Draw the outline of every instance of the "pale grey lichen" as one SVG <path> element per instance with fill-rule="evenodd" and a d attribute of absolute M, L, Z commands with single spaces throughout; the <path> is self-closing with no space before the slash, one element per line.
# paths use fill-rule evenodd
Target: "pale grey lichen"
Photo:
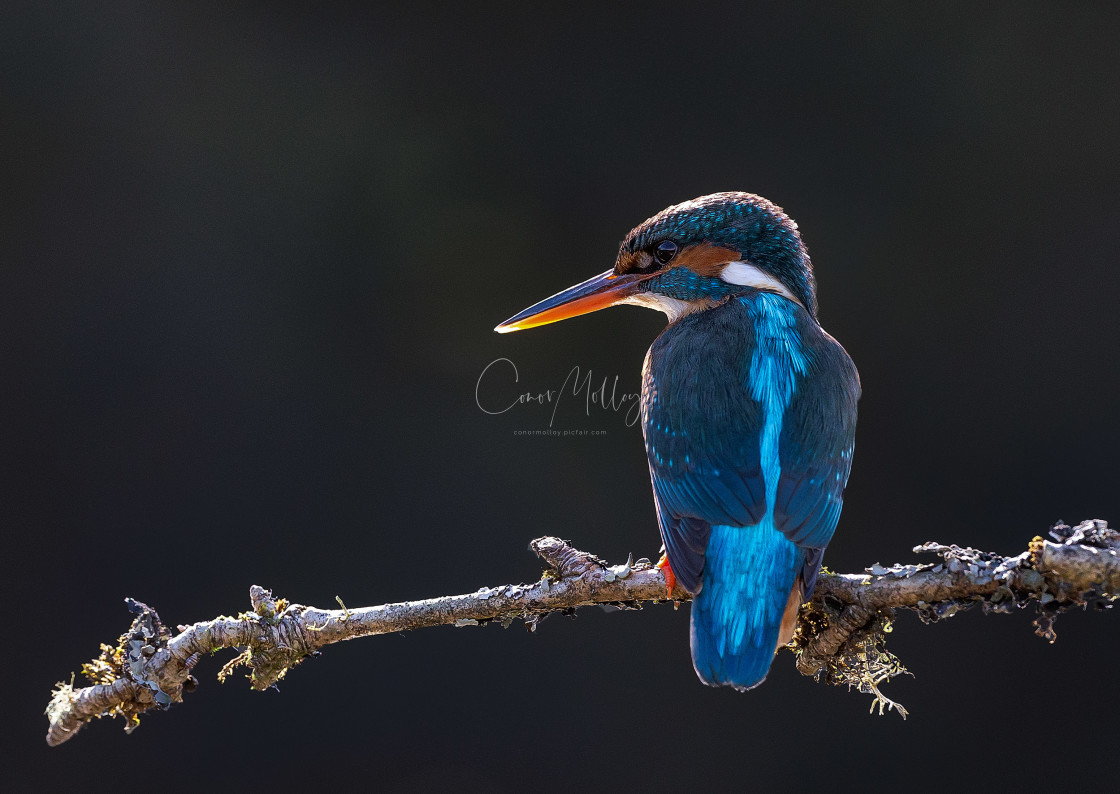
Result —
<path fill-rule="evenodd" d="M 625 563 L 619 565 L 607 567 L 603 577 L 606 582 L 612 582 L 618 579 L 624 579 L 629 576 L 633 565 L 633 555 L 629 554 Z"/>

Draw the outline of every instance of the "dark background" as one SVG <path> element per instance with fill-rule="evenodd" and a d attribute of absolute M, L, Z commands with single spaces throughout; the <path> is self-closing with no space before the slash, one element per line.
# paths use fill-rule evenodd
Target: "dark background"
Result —
<path fill-rule="evenodd" d="M 4 767 L 18 788 L 302 789 L 319 785 L 552 791 L 637 786 L 659 790 L 888 787 L 1037 788 L 1108 781 L 1118 733 L 1117 615 L 1063 616 L 1055 646 L 1032 635 L 1030 616 L 965 615 L 931 627 L 904 615 L 890 641 L 917 677 L 889 685 L 911 718 L 867 716 L 870 698 L 812 683 L 780 655 L 765 686 L 747 695 L 701 687 L 689 665 L 686 607 L 550 618 L 534 636 L 522 628 L 436 629 L 333 646 L 266 695 L 214 680 L 218 658 L 200 665 L 201 690 L 169 713 L 147 716 L 134 736 L 103 720 L 57 750 L 42 743 L 49 690 L 128 626 L 125 595 L 151 603 L 172 626 L 247 608 L 250 583 L 304 603 L 362 605 L 456 593 L 540 575 L 526 541 L 554 533 L 613 560 L 658 552 L 641 432 L 618 414 L 562 402 L 555 428 L 606 431 L 605 436 L 515 437 L 514 431 L 548 427 L 550 407 L 526 406 L 492 417 L 475 405 L 475 381 L 490 360 L 512 357 L 526 390 L 555 389 L 576 364 L 635 392 L 642 357 L 664 317 L 627 307 L 504 338 L 490 328 L 526 305 L 609 267 L 625 231 L 666 205 L 713 191 L 743 189 L 769 196 L 798 220 L 818 270 L 822 322 L 858 362 L 864 386 L 856 460 L 843 519 L 825 562 L 838 571 L 913 559 L 911 546 L 932 539 L 1015 554 L 1057 519 L 1120 518 L 1115 304 L 1120 256 L 1120 57 L 1116 6 L 859 4 L 589 5 L 543 13 L 513 6 L 293 11 L 245 5 L 59 6 L 9 5 L 0 28 L 0 122 L 5 194 L 0 217 L 4 586 L 7 594 Z M 494 380 L 485 398 L 510 398 L 515 385 Z"/>

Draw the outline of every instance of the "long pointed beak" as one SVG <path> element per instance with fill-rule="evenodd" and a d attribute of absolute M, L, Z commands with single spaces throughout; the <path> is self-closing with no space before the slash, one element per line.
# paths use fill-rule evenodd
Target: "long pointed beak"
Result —
<path fill-rule="evenodd" d="M 638 285 L 642 278 L 629 274 L 617 275 L 612 271 L 608 271 L 537 303 L 498 325 L 494 330 L 500 333 L 507 333 L 547 324 L 588 313 L 616 304 L 638 291 Z"/>

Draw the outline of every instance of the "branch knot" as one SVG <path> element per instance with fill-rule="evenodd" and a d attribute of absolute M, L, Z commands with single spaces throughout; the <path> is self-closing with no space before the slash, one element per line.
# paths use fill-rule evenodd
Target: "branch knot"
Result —
<path fill-rule="evenodd" d="M 592 554 L 578 550 L 559 538 L 546 536 L 531 541 L 529 548 L 549 565 L 560 578 L 580 577 L 593 570 L 604 570 L 607 566 L 606 562 Z"/>

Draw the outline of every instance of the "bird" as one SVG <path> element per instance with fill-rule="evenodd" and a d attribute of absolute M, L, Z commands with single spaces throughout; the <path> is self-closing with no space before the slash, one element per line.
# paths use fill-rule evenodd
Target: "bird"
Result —
<path fill-rule="evenodd" d="M 792 640 L 800 607 L 812 596 L 825 551 L 838 523 L 853 458 L 860 380 L 851 356 L 819 324 L 814 268 L 795 222 L 778 206 L 756 194 L 721 191 L 668 207 L 632 229 L 620 245 L 613 268 L 535 304 L 495 327 L 501 333 L 524 330 L 622 303 L 663 311 L 669 322 L 647 351 L 642 370 L 640 414 L 663 553 L 659 562 L 670 598 L 678 585 L 691 594 L 690 645 L 694 669 L 702 683 L 745 691 L 763 683 L 776 652 Z"/>

